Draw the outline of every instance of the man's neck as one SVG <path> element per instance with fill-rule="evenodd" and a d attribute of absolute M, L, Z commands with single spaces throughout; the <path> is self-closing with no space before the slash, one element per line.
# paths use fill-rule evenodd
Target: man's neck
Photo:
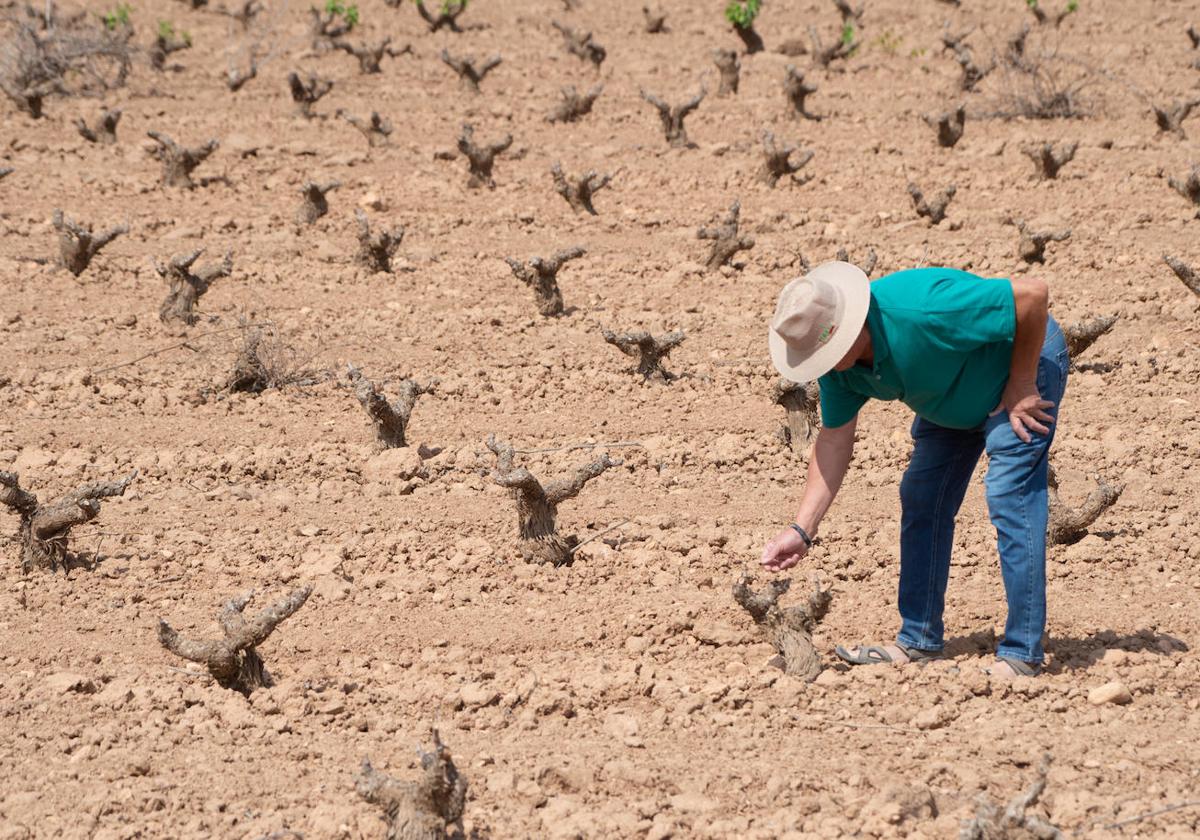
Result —
<path fill-rule="evenodd" d="M 857 363 L 869 366 L 873 365 L 873 347 L 872 338 L 869 330 L 865 324 L 863 328 L 864 342 L 863 348 L 857 360 Z"/>

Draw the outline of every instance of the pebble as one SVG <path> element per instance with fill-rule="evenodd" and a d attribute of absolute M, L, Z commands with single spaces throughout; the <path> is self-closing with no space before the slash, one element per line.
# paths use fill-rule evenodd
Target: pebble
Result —
<path fill-rule="evenodd" d="M 1089 703 L 1098 706 L 1108 704 L 1124 705 L 1132 702 L 1132 696 L 1128 688 L 1122 683 L 1118 681 L 1113 681 L 1091 690 L 1088 696 Z"/>

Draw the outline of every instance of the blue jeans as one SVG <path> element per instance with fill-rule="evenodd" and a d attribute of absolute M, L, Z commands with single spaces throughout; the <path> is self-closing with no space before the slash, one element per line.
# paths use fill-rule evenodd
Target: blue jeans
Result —
<path fill-rule="evenodd" d="M 946 428 L 917 417 L 911 431 L 915 444 L 911 460 L 901 482 L 901 563 L 898 601 L 902 624 L 897 640 L 902 646 L 933 651 L 943 648 L 943 615 L 956 517 L 977 462 L 984 451 L 990 456 L 985 485 L 990 518 L 997 531 L 1000 566 L 1009 609 L 1004 636 L 996 654 L 1038 664 L 1043 660 L 1042 636 L 1046 625 L 1045 564 L 1048 511 L 1048 453 L 1057 424 L 1050 424 L 1047 436 L 1031 432 L 1032 442 L 1024 443 L 1012 432 L 1007 411 L 1001 411 L 974 429 L 962 430 Z M 1037 388 L 1043 399 L 1056 403 L 1048 412 L 1056 417 L 1067 384 L 1068 356 L 1064 336 L 1054 318 L 1049 318 L 1037 374 Z"/>

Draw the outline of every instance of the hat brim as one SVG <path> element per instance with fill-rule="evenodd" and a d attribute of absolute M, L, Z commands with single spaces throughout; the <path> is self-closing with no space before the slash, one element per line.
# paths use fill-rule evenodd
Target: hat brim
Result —
<path fill-rule="evenodd" d="M 870 302 L 870 280 L 859 267 L 846 262 L 832 261 L 816 267 L 803 277 L 790 282 L 794 284 L 806 278 L 820 279 L 835 285 L 843 294 L 844 308 L 837 329 L 828 342 L 806 358 L 794 350 L 774 330 L 768 329 L 769 351 L 774 365 L 782 377 L 794 382 L 810 382 L 829 372 L 850 350 L 865 324 Z"/>

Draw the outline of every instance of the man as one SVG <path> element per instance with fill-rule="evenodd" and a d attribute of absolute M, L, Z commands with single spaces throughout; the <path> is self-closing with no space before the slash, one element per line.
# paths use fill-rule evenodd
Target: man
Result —
<path fill-rule="evenodd" d="M 943 614 L 956 515 L 981 453 L 990 455 L 985 485 L 990 518 L 997 531 L 1001 570 L 1008 604 L 1007 624 L 991 673 L 1004 677 L 1037 675 L 1043 659 L 1042 637 L 1046 623 L 1045 557 L 1048 504 L 1048 452 L 1067 377 L 1068 358 L 1064 337 L 1047 310 L 1048 286 L 1038 279 L 987 279 L 946 267 L 899 271 L 871 283 L 859 268 L 844 262 L 830 262 L 789 283 L 781 293 L 768 335 L 773 364 L 786 379 L 803 382 L 819 379 L 822 422 L 810 459 L 807 481 L 794 524 L 780 531 L 764 548 L 760 562 L 771 572 L 789 569 L 804 557 L 841 485 L 852 457 L 859 409 L 868 399 L 901 400 L 914 411 L 912 458 L 901 482 L 901 555 L 898 604 L 902 624 L 895 643 L 836 648 L 837 656 L 853 664 L 921 662 L 941 656 L 944 640 Z"/>

